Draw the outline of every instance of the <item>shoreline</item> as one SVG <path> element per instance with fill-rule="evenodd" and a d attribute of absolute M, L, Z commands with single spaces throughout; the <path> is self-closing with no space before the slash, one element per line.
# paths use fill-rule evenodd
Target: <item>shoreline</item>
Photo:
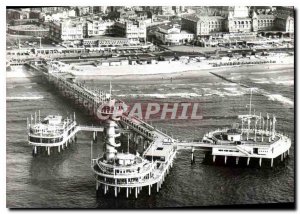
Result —
<path fill-rule="evenodd" d="M 205 76 L 211 76 L 210 72 L 221 72 L 230 70 L 231 72 L 238 71 L 246 71 L 252 68 L 256 70 L 264 71 L 268 72 L 273 71 L 280 71 L 284 68 L 294 69 L 294 63 L 289 63 L 287 64 L 274 64 L 252 65 L 247 65 L 219 67 L 213 67 L 206 69 L 201 68 L 199 69 L 188 69 L 180 71 L 175 72 L 163 73 L 158 72 L 154 73 L 143 74 L 139 75 L 135 74 L 110 75 L 76 75 L 76 78 L 84 80 L 94 79 L 99 80 L 99 79 L 108 80 L 146 80 L 154 79 L 153 80 L 159 79 L 182 78 L 189 78 Z"/>
<path fill-rule="evenodd" d="M 106 80 L 117 79 L 135 79 L 139 80 L 146 79 L 155 79 L 174 78 L 178 77 L 185 78 L 199 76 L 204 76 L 211 75 L 210 72 L 219 72 L 231 70 L 231 71 L 242 70 L 240 71 L 247 70 L 251 68 L 258 70 L 263 70 L 267 72 L 272 68 L 271 70 L 277 70 L 281 68 L 294 68 L 294 62 L 271 64 L 257 64 L 245 65 L 225 66 L 219 67 L 205 66 L 204 68 L 203 63 L 194 63 L 187 65 L 180 62 L 176 62 L 177 66 L 173 64 L 166 63 L 163 65 L 158 64 L 152 65 L 131 65 L 111 67 L 105 67 L 100 70 L 86 71 L 69 71 L 79 79 L 102 79 Z M 35 71 L 28 70 L 24 67 L 20 67 L 19 70 L 6 72 L 6 81 L 13 81 L 33 78 L 39 76 Z M 79 66 L 84 69 L 87 66 Z M 92 67 L 92 69 L 100 69 L 96 67 Z"/>

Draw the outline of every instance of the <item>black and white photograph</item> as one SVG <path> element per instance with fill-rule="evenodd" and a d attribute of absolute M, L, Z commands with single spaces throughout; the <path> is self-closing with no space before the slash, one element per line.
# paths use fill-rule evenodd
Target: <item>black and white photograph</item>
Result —
<path fill-rule="evenodd" d="M 76 6 L 51 6 L 47 5 L 23 6 L 20 1 L 20 6 L 6 4 L 6 25 L 5 44 L 6 66 L 5 74 L 6 136 L 5 140 L 6 178 L 6 208 L 81 209 L 170 209 L 178 208 L 215 209 L 223 208 L 295 209 L 295 170 L 295 128 L 296 124 L 295 93 L 295 25 L 295 6 L 234 6 L 188 6 L 190 2 L 182 2 L 183 6 Z"/>

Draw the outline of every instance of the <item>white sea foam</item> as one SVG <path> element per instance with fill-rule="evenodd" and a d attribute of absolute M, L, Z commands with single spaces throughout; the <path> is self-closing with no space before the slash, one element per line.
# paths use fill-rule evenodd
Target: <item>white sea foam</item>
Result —
<path fill-rule="evenodd" d="M 257 81 L 253 83 L 260 84 L 270 84 L 272 82 L 268 81 Z"/>
<path fill-rule="evenodd" d="M 161 98 L 178 97 L 186 98 L 197 97 L 201 97 L 202 95 L 195 93 L 169 93 L 167 94 L 132 94 L 128 95 L 124 94 L 118 95 L 120 97 L 124 97 L 128 96 L 135 97 L 144 97 Z"/>
<path fill-rule="evenodd" d="M 253 83 L 260 84 L 274 84 L 283 85 L 290 86 L 294 85 L 294 80 L 270 80 L 272 81 L 268 80 L 258 80 L 260 81 L 256 81 Z"/>
<path fill-rule="evenodd" d="M 37 100 L 45 98 L 42 96 L 37 96 L 27 97 L 23 96 L 25 97 L 19 96 L 21 97 L 6 97 L 6 100 Z"/>
<path fill-rule="evenodd" d="M 294 85 L 294 80 L 278 80 L 273 82 L 276 84 L 285 85 L 287 86 L 291 86 Z"/>
<path fill-rule="evenodd" d="M 268 95 L 265 96 L 267 96 L 269 100 L 276 101 L 278 101 L 285 104 L 294 105 L 294 102 L 290 99 L 283 96 L 279 94 L 272 94 Z"/>

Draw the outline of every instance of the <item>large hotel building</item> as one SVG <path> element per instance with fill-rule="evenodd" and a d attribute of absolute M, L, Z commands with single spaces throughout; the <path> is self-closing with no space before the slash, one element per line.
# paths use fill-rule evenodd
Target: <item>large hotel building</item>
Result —
<path fill-rule="evenodd" d="M 234 33 L 238 33 L 247 35 L 247 33 L 254 32 L 261 32 L 276 31 L 289 34 L 294 34 L 294 19 L 293 8 L 287 7 L 276 7 L 276 11 L 271 11 L 271 9 L 266 9 L 261 13 L 257 13 L 258 9 L 245 6 L 235 6 L 231 7 L 222 8 L 221 14 L 215 15 L 199 15 L 195 13 L 186 15 L 182 17 L 182 29 L 194 33 L 196 38 L 206 38 L 211 37 L 219 33 L 225 33 L 223 34 Z"/>

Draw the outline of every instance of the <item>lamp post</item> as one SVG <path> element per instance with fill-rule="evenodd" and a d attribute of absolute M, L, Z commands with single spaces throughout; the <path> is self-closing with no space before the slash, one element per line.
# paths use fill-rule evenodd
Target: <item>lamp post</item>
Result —
<path fill-rule="evenodd" d="M 41 38 L 43 37 L 39 36 L 36 36 L 37 39 L 38 37 L 40 41 L 39 44 L 40 42 L 39 48 L 43 47 L 41 45 Z"/>

